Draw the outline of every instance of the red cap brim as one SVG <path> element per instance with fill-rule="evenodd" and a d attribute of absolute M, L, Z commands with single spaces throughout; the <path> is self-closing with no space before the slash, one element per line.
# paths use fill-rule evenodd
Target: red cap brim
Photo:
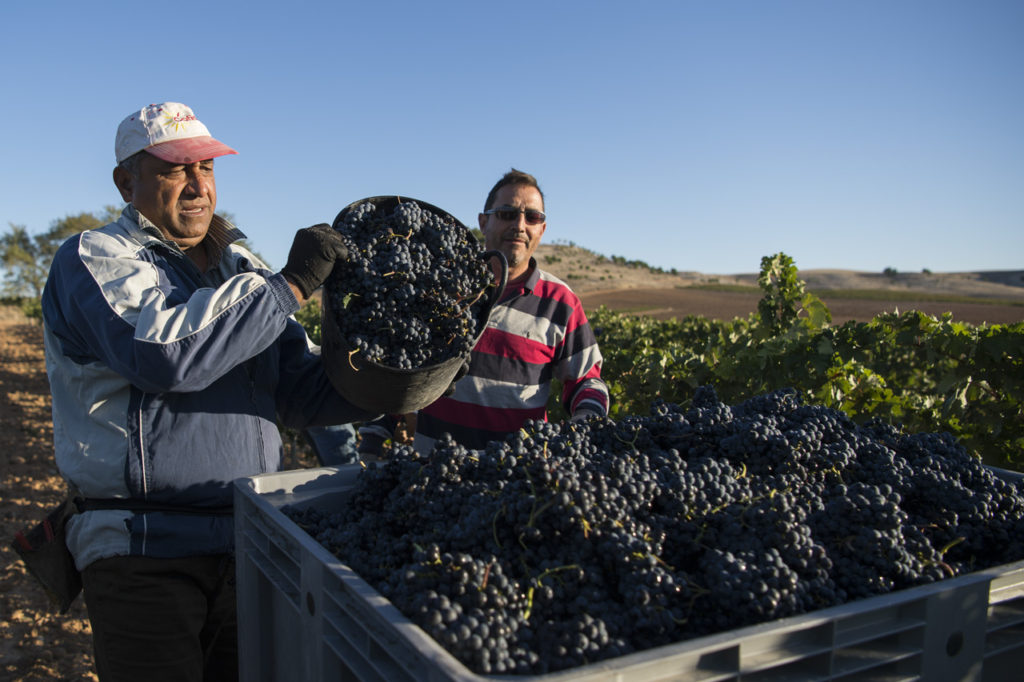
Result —
<path fill-rule="evenodd" d="M 213 138 L 209 136 L 200 136 L 169 141 L 150 146 L 144 150 L 163 160 L 173 163 L 193 163 L 231 154 L 237 154 L 236 151 Z"/>

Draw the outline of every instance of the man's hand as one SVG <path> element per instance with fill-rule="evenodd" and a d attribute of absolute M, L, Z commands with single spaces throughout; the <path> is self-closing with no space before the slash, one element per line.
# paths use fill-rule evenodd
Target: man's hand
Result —
<path fill-rule="evenodd" d="M 578 409 L 571 417 L 570 421 L 574 423 L 583 421 L 592 416 L 603 416 L 599 412 L 585 408 Z"/>
<path fill-rule="evenodd" d="M 289 282 L 297 287 L 304 299 L 308 299 L 313 292 L 322 285 L 331 273 L 336 263 L 347 261 L 349 256 L 348 251 L 340 234 L 327 224 L 319 224 L 296 231 L 286 264 L 280 272 Z"/>

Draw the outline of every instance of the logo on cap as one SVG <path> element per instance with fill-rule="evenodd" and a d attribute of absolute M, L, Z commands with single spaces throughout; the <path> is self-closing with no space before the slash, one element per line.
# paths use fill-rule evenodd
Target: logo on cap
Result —
<path fill-rule="evenodd" d="M 178 112 L 172 115 L 167 113 L 164 117 L 164 124 L 169 127 L 173 126 L 175 130 L 182 130 L 185 124 L 193 121 L 197 121 L 197 119 L 192 113 L 186 113 Z"/>

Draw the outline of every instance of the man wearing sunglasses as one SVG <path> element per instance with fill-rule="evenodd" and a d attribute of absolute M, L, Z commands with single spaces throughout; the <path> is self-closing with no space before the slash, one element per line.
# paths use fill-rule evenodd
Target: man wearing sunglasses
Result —
<path fill-rule="evenodd" d="M 593 415 L 607 415 L 609 390 L 600 376 L 601 354 L 579 299 L 564 282 L 539 268 L 533 256 L 547 227 L 543 194 L 534 176 L 512 168 L 493 186 L 477 219 L 488 249 L 501 251 L 509 263 L 508 284 L 472 354 L 467 375 L 455 384 L 455 392 L 422 409 L 416 416 L 415 448 L 428 454 L 435 440 L 446 432 L 464 446 L 477 450 L 518 430 L 528 419 L 545 419 L 552 378 L 562 381 L 562 403 L 574 421 Z M 362 426 L 360 452 L 369 457 L 379 457 L 384 440 L 391 436 L 395 418 L 390 417 Z"/>

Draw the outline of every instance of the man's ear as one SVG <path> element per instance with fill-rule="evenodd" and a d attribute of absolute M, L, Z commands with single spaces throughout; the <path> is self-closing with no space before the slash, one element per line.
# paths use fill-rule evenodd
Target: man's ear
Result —
<path fill-rule="evenodd" d="M 481 232 L 484 232 L 484 229 L 487 222 L 488 216 L 483 213 L 478 213 L 478 222 Z"/>
<path fill-rule="evenodd" d="M 122 197 L 125 202 L 130 203 L 132 200 L 135 178 L 130 173 L 120 166 L 116 166 L 113 171 L 113 180 Z"/>

